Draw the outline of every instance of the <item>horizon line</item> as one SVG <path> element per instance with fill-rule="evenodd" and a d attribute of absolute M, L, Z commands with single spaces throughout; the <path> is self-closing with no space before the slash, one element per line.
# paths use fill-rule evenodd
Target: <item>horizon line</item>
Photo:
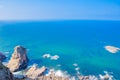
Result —
<path fill-rule="evenodd" d="M 18 19 L 14 20 L 10 19 L 11 20 L 0 20 L 1 21 L 120 21 L 119 19 L 111 20 L 113 19 L 44 19 L 38 20 L 36 19 L 37 20 L 32 19 L 34 20 L 29 19 L 27 20 L 28 19 L 21 20 L 23 19 Z"/>

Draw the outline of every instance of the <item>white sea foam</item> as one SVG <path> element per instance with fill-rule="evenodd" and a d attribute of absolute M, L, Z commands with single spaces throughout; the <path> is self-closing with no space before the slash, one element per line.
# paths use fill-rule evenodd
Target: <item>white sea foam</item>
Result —
<path fill-rule="evenodd" d="M 50 72 L 54 72 L 56 70 L 54 69 L 50 69 Z"/>
<path fill-rule="evenodd" d="M 52 56 L 49 54 L 45 54 L 41 57 L 46 58 L 50 58 Z"/>
<path fill-rule="evenodd" d="M 77 71 L 79 71 L 81 69 L 78 67 L 74 69 Z"/>
<path fill-rule="evenodd" d="M 51 60 L 55 60 L 59 59 L 59 56 L 57 55 L 53 55 L 55 56 L 51 56 Z"/>
<path fill-rule="evenodd" d="M 77 73 L 77 75 L 80 75 L 81 74 L 78 70 Z"/>
<path fill-rule="evenodd" d="M 59 58 L 59 56 L 57 55 L 52 56 L 49 54 L 45 54 L 41 57 L 46 58 L 50 58 L 52 60 L 58 60 Z"/>
<path fill-rule="evenodd" d="M 89 80 L 98 80 L 98 78 L 96 76 L 92 75 L 90 75 L 89 78 Z"/>
<path fill-rule="evenodd" d="M 62 77 L 64 77 L 64 75 L 62 71 L 60 70 L 58 70 L 55 72 L 55 76 Z"/>
<path fill-rule="evenodd" d="M 5 56 L 8 57 L 10 52 L 6 51 L 5 53 L 4 51 Z"/>
<path fill-rule="evenodd" d="M 76 80 L 75 76 L 74 76 L 69 79 L 70 80 Z"/>
<path fill-rule="evenodd" d="M 55 69 L 50 69 L 48 73 L 45 75 L 48 76 L 52 73 L 54 73 Z"/>
<path fill-rule="evenodd" d="M 75 67 L 79 65 L 76 63 L 74 63 L 73 66 L 75 66 Z"/>
<path fill-rule="evenodd" d="M 53 68 L 49 70 L 48 74 L 45 75 L 48 76 L 51 74 L 53 74 L 57 77 L 65 77 L 63 78 L 67 77 L 66 78 L 70 76 L 67 71 L 57 70 L 56 70 Z"/>
<path fill-rule="evenodd" d="M 3 62 L 2 61 L 3 65 L 7 66 L 8 63 L 7 62 Z"/>
<path fill-rule="evenodd" d="M 104 71 L 104 75 L 100 74 L 99 75 L 100 80 L 115 80 L 113 76 L 114 75 L 112 75 L 106 71 Z"/>
<path fill-rule="evenodd" d="M 15 72 L 13 73 L 14 77 L 19 78 L 24 78 L 24 75 L 22 71 L 17 71 L 19 72 Z"/>
<path fill-rule="evenodd" d="M 60 64 L 56 65 L 59 67 L 62 65 Z"/>

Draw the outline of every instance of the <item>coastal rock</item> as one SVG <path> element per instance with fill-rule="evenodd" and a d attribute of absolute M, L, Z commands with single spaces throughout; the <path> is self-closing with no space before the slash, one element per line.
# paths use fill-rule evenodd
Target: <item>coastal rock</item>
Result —
<path fill-rule="evenodd" d="M 12 74 L 8 68 L 3 65 L 1 61 L 0 62 L 0 80 L 14 80 L 14 78 Z"/>
<path fill-rule="evenodd" d="M 14 53 L 13 53 L 11 58 L 7 66 L 10 70 L 10 71 L 14 72 L 27 68 L 27 67 L 29 60 L 27 56 L 27 53 L 26 48 L 25 48 L 21 46 L 16 46 L 14 49 Z"/>
<path fill-rule="evenodd" d="M 98 78 L 94 76 L 90 75 L 88 76 L 84 76 L 80 75 L 82 76 L 78 76 L 79 80 L 98 80 Z M 100 78 L 100 80 L 101 80 L 101 79 Z"/>
<path fill-rule="evenodd" d="M 2 61 L 6 59 L 6 56 L 4 55 L 0 52 L 0 61 Z"/>
<path fill-rule="evenodd" d="M 37 79 L 40 80 L 72 80 L 74 79 L 70 79 L 67 77 L 63 77 L 57 76 L 56 77 L 54 73 L 52 73 L 48 76 L 44 76 Z"/>
<path fill-rule="evenodd" d="M 39 78 L 44 75 L 44 71 L 45 72 L 47 68 L 44 66 L 40 68 L 38 68 L 38 66 L 36 64 L 34 65 L 29 69 L 28 70 L 25 75 L 26 75 L 27 79 L 32 80 L 38 79 Z"/>
<path fill-rule="evenodd" d="M 105 46 L 105 49 L 111 53 L 117 53 L 120 49 L 120 48 L 112 46 Z"/>
<path fill-rule="evenodd" d="M 115 80 L 113 76 L 114 75 L 112 75 L 106 71 L 103 72 L 106 74 L 102 75 L 100 73 L 99 78 L 100 76 L 100 80 Z"/>
<path fill-rule="evenodd" d="M 50 58 L 52 56 L 49 54 L 45 54 L 41 57 L 46 58 Z"/>
<path fill-rule="evenodd" d="M 44 66 L 40 68 L 36 65 L 33 65 L 32 67 L 28 69 L 26 73 L 25 72 L 26 78 L 24 79 L 29 80 L 69 80 L 67 76 L 66 78 L 65 75 L 64 76 L 62 72 L 58 70 L 59 71 L 51 71 L 47 73 L 47 68 Z"/>

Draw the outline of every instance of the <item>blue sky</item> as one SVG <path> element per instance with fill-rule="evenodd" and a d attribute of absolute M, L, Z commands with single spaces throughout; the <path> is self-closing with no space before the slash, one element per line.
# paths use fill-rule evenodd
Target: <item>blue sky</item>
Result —
<path fill-rule="evenodd" d="M 0 20 L 67 20 L 71 19 L 90 20 L 120 20 L 120 0 L 0 0 Z"/>

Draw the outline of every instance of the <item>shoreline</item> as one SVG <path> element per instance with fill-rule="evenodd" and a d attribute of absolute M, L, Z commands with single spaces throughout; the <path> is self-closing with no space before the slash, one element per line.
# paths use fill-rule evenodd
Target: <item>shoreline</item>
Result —
<path fill-rule="evenodd" d="M 112 72 L 103 71 L 103 74 L 95 75 L 84 75 L 79 72 L 81 71 L 76 71 L 76 74 L 75 72 L 76 75 L 72 75 L 68 73 L 65 71 L 58 69 L 51 68 L 51 70 L 49 67 L 45 67 L 48 69 L 48 72 L 43 75 L 46 76 L 50 76 L 52 72 L 53 74 L 54 72 L 54 76 L 60 77 L 63 78 L 67 78 L 62 80 L 116 80 L 114 77 Z M 12 74 L 16 75 L 16 77 L 22 76 L 22 78 L 25 77 L 25 73 L 24 75 L 25 71 L 27 70 L 21 70 L 23 71 L 18 71 L 18 75 L 17 72 L 16 72 Z M 27 69 L 31 68 L 33 66 L 37 64 L 32 64 L 34 65 L 29 66 Z M 40 67 L 38 66 L 38 68 L 42 68 Z M 22 72 L 23 74 L 21 74 Z"/>
<path fill-rule="evenodd" d="M 15 78 L 20 78 L 20 80 L 22 80 L 24 77 L 25 79 L 26 80 L 27 77 L 28 79 L 29 80 L 33 80 L 38 78 L 38 80 L 41 80 L 41 76 L 43 80 L 46 80 L 46 78 L 53 78 L 51 79 L 57 78 L 61 80 L 107 80 L 105 79 L 111 80 L 115 80 L 111 73 L 110 73 L 106 71 L 104 71 L 104 74 L 100 74 L 96 76 L 94 75 L 83 75 L 80 71 L 80 69 L 77 63 L 74 63 L 72 64 L 74 68 L 76 73 L 73 74 L 75 74 L 74 76 L 69 73 L 66 72 L 68 71 L 59 70 L 61 69 L 56 70 L 54 67 L 54 65 L 52 69 L 49 67 L 47 67 L 42 64 L 41 64 L 42 66 L 41 67 L 39 66 L 35 63 L 32 65 L 28 66 L 28 63 L 30 63 L 30 61 L 27 56 L 26 50 L 27 49 L 21 46 L 16 46 L 14 49 L 14 51 L 12 55 L 10 60 L 6 63 L 3 62 L 5 66 L 7 66 L 13 74 Z M 56 60 L 60 58 L 60 56 L 56 55 L 45 54 L 44 53 L 43 58 L 52 60 Z M 57 65 L 60 66 L 62 65 Z M 21 66 L 22 64 L 22 68 Z M 44 79 L 43 77 L 44 75 Z"/>

